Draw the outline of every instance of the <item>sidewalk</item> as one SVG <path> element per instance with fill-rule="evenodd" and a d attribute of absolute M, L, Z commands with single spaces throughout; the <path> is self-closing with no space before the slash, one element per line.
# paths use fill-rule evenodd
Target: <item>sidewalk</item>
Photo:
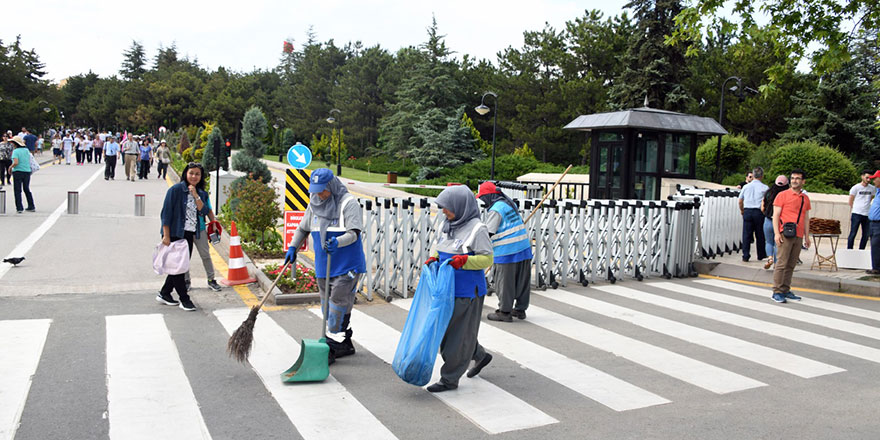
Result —
<path fill-rule="evenodd" d="M 876 277 L 872 280 L 861 280 L 870 276 L 861 269 L 847 269 L 841 268 L 836 271 L 832 271 L 828 269 L 811 269 L 817 251 L 812 246 L 807 250 L 802 250 L 800 256 L 802 263 L 796 267 L 792 279 L 792 286 L 796 288 L 809 288 L 853 294 L 880 297 L 880 281 Z M 755 261 L 743 262 L 740 252 L 735 252 L 710 259 L 698 260 L 695 264 L 699 273 L 710 275 L 773 284 L 773 268 L 765 270 L 763 261 Z M 831 254 L 830 244 L 825 240 L 819 250 L 820 255 L 827 255 Z M 846 247 L 846 237 L 842 237 L 838 244 L 838 250 Z"/>

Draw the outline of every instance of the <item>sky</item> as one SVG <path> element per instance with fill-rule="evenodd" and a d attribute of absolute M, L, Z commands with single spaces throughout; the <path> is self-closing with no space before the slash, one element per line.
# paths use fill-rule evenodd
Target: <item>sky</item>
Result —
<path fill-rule="evenodd" d="M 201 66 L 213 70 L 220 66 L 243 72 L 276 67 L 280 57 L 283 41 L 292 38 L 298 51 L 311 25 L 319 43 L 332 39 L 338 47 L 359 40 L 367 47 L 377 44 L 392 52 L 402 47 L 417 46 L 427 40 L 427 30 L 434 15 L 449 50 L 497 63 L 496 53 L 508 47 L 520 48 L 523 43 L 522 32 L 542 30 L 546 23 L 559 30 L 589 9 L 600 9 L 608 17 L 621 14 L 625 0 L 477 0 L 447 0 L 431 2 L 395 0 L 333 0 L 329 1 L 271 0 L 193 2 L 188 0 L 109 1 L 105 0 L 42 0 L 16 3 L 14 17 L 0 24 L 0 39 L 7 45 L 20 35 L 24 49 L 34 49 L 46 67 L 46 78 L 56 82 L 70 76 L 91 71 L 103 77 L 118 74 L 124 53 L 135 39 L 144 46 L 150 65 L 159 48 L 176 44 L 179 55 L 197 59 Z"/>

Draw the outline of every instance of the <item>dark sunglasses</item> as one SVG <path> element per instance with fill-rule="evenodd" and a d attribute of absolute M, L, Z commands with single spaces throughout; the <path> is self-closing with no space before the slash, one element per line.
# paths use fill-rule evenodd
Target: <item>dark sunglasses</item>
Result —
<path fill-rule="evenodd" d="M 197 167 L 201 168 L 202 166 L 202 164 L 198 162 L 191 162 L 186 166 L 191 167 Z"/>

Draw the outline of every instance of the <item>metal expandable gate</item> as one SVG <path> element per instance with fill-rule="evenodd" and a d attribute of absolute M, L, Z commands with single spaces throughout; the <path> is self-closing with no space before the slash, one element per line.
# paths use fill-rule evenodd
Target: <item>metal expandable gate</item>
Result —
<path fill-rule="evenodd" d="M 699 245 L 698 252 L 704 259 L 740 251 L 742 242 L 742 231 L 743 223 L 738 206 L 739 191 L 728 190 L 682 189 L 678 195 L 671 196 L 674 200 L 699 201 L 699 233 L 698 237 Z"/>

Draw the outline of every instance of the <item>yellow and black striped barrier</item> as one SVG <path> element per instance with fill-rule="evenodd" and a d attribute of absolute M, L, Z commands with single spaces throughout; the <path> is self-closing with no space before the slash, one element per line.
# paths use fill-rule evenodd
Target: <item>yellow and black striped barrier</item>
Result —
<path fill-rule="evenodd" d="M 305 169 L 286 169 L 285 211 L 305 211 L 309 202 L 309 182 L 311 170 Z"/>

